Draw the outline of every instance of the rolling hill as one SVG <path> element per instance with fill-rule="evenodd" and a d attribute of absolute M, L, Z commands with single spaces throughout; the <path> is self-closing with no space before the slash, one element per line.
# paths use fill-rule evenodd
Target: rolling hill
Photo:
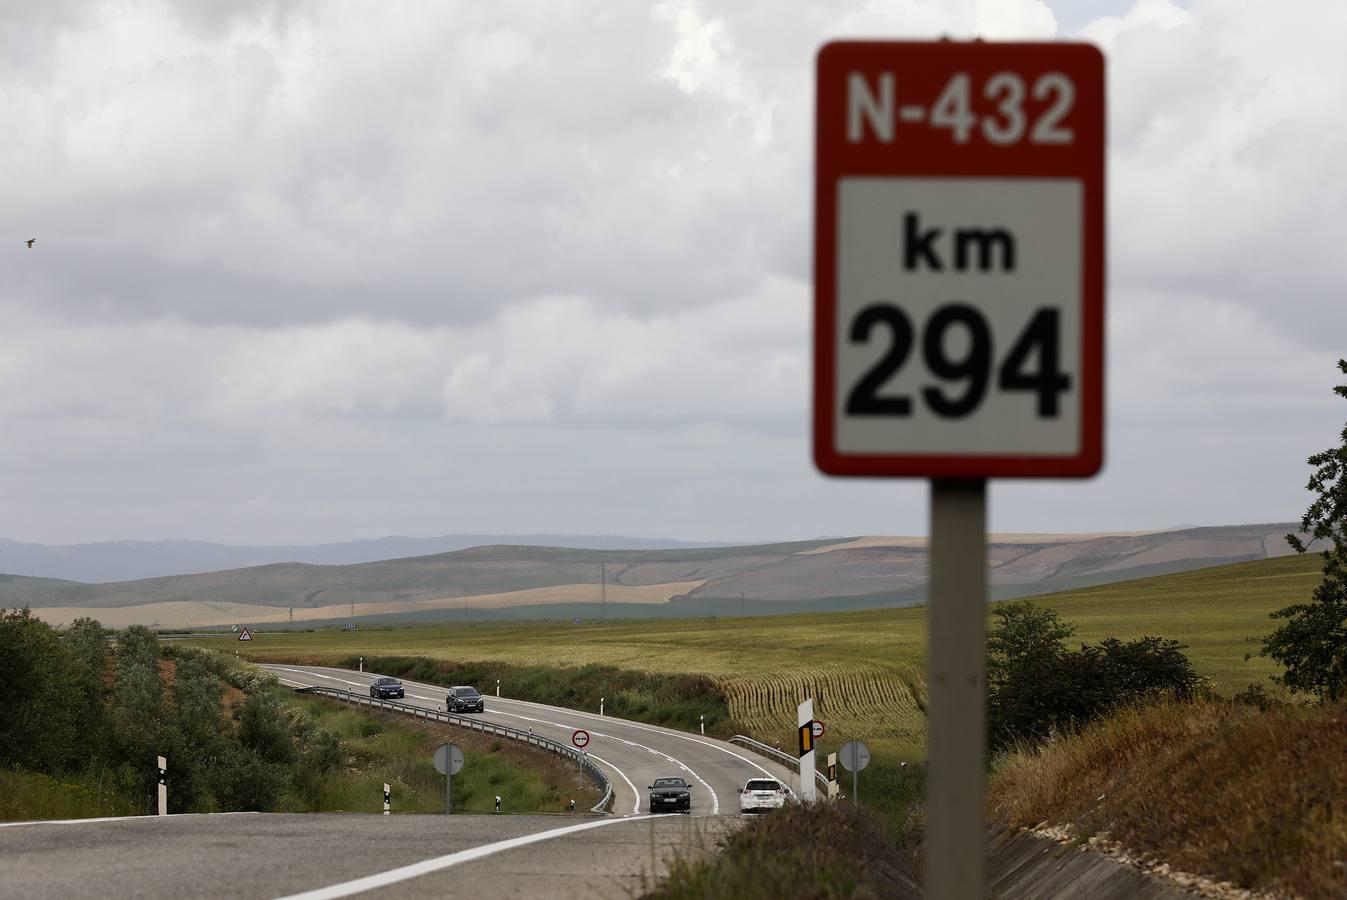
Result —
<path fill-rule="evenodd" d="M 315 545 L 232 545 L 190 540 L 143 541 L 130 540 L 54 545 L 0 539 L 0 571 L 26 576 L 101 583 L 235 569 L 290 562 L 320 565 L 345 565 L 450 552 L 473 547 L 496 544 L 543 545 L 595 549 L 674 549 L 721 545 L 623 536 L 538 534 L 524 535 L 455 534 L 430 537 L 393 536 Z"/>
<path fill-rule="evenodd" d="M 18 578 L 0 582 L 0 606 L 30 606 L 42 617 L 59 624 L 87 614 L 115 626 L 138 622 L 168 627 L 287 623 L 315 624 L 370 616 L 385 620 L 591 617 L 605 612 L 614 617 L 737 615 L 914 605 L 925 599 L 926 539 L 871 536 L 734 547 L 606 550 L 498 545 L 409 558 L 339 566 L 290 563 L 100 584 Z M 992 535 L 988 560 L 995 599 L 1024 596 L 1285 555 L 1289 551 L 1281 537 L 1294 525 L 1268 524 L 1107 535 Z"/>

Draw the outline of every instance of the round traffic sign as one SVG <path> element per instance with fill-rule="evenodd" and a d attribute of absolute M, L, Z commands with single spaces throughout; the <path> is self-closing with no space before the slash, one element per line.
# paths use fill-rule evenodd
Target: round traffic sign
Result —
<path fill-rule="evenodd" d="M 586 747 L 590 741 L 590 736 L 588 732 L 582 729 L 578 729 L 573 732 L 571 740 L 576 747 L 582 749 Z"/>
<path fill-rule="evenodd" d="M 433 759 L 436 770 L 441 774 L 457 774 L 464 766 L 464 757 L 461 749 L 452 743 L 446 743 L 441 745 L 436 749 Z"/>
<path fill-rule="evenodd" d="M 817 740 L 825 735 L 826 729 L 824 723 L 818 720 L 812 720 L 812 735 L 815 740 Z"/>
<path fill-rule="evenodd" d="M 864 742 L 852 740 L 845 743 L 838 753 L 839 762 L 849 771 L 858 772 L 866 767 L 870 761 L 871 757 L 869 748 Z"/>

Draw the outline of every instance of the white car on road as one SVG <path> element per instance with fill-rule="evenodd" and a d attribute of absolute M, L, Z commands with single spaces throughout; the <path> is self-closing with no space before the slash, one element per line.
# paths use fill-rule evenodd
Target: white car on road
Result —
<path fill-rule="evenodd" d="M 741 814 L 769 811 L 780 808 L 794 797 L 793 793 L 783 782 L 770 778 L 756 778 L 748 781 L 743 789 L 739 789 Z"/>

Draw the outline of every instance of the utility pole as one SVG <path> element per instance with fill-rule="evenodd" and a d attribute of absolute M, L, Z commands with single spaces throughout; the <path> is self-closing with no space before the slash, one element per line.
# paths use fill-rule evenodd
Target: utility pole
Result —
<path fill-rule="evenodd" d="M 289 607 L 289 625 L 293 628 L 293 607 Z"/>
<path fill-rule="evenodd" d="M 601 564 L 601 618 L 606 621 L 606 564 Z"/>

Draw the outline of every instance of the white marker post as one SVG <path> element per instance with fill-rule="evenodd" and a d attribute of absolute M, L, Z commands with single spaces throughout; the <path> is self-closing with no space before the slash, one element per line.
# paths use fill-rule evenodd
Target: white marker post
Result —
<path fill-rule="evenodd" d="M 158 801 L 157 806 L 157 815 L 164 816 L 168 815 L 167 804 L 166 771 L 166 758 L 163 756 L 157 756 L 158 775 L 157 796 Z"/>
<path fill-rule="evenodd" d="M 599 714 L 601 717 L 604 713 L 604 708 L 605 698 L 601 697 L 600 702 Z"/>
<path fill-rule="evenodd" d="M 800 747 L 799 763 L 800 795 L 805 801 L 813 801 L 815 797 L 815 753 L 813 741 L 813 721 L 814 715 L 812 697 L 799 704 L 797 711 L 797 717 Z"/>
<path fill-rule="evenodd" d="M 701 713 L 700 718 L 700 732 L 703 736 L 705 733 L 705 715 Z"/>
<path fill-rule="evenodd" d="M 391 796 L 390 785 L 384 782 L 383 787 L 383 815 L 389 815 L 391 811 Z"/>
<path fill-rule="evenodd" d="M 840 476 L 925 478 L 931 481 L 928 690 L 926 895 L 941 900 L 972 900 L 984 894 L 985 663 L 987 480 L 991 478 L 1088 478 L 1098 473 L 1103 460 L 1105 99 L 1103 55 L 1090 44 L 945 42 L 833 42 L 817 54 L 814 285 L 814 458 L 822 472 Z"/>
<path fill-rule="evenodd" d="M 496 696 L 499 698 L 501 695 L 501 683 L 500 679 L 496 679 Z"/>

